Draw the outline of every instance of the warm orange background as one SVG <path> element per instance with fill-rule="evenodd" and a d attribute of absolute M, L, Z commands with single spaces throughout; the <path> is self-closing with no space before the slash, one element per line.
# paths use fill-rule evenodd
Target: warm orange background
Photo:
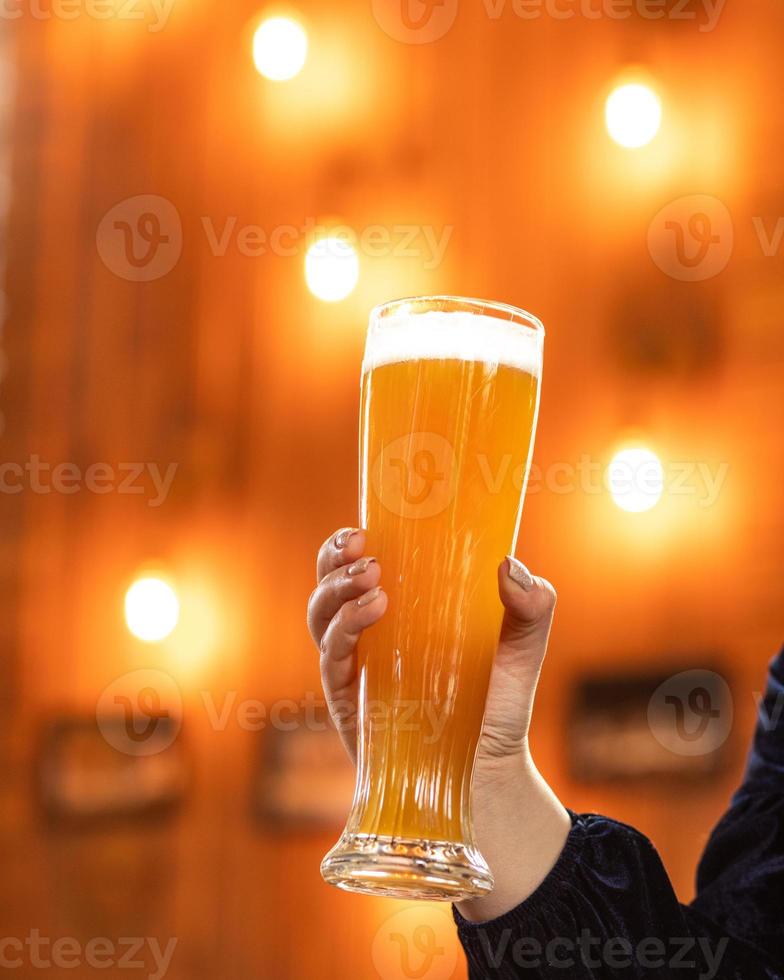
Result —
<path fill-rule="evenodd" d="M 16 77 L 5 109 L 11 185 L 6 229 L 8 316 L 4 329 L 3 460 L 178 462 L 172 493 L 160 509 L 127 494 L 3 495 L 0 829 L 2 833 L 1 935 L 179 937 L 169 980 L 236 977 L 374 979 L 373 938 L 396 904 L 342 895 L 321 883 L 318 864 L 336 832 L 274 834 L 253 823 L 248 804 L 257 740 L 231 720 L 224 732 L 211 730 L 197 692 L 273 701 L 318 689 L 318 667 L 303 620 L 316 549 L 330 530 L 356 520 L 356 427 L 359 367 L 368 309 L 399 295 L 443 292 L 503 299 L 539 314 L 548 330 L 536 464 L 576 463 L 584 453 L 605 464 L 626 433 L 638 432 L 664 459 L 729 463 L 727 483 L 712 508 L 682 496 L 637 517 L 616 509 L 606 494 L 537 492 L 527 500 L 518 554 L 560 590 L 557 618 L 537 709 L 534 740 L 539 765 L 568 805 L 628 820 L 653 838 L 683 899 L 691 897 L 695 861 L 739 774 L 766 662 L 781 635 L 781 412 L 784 389 L 781 256 L 764 256 L 752 219 L 761 216 L 770 232 L 783 211 L 779 87 L 784 8 L 768 0 L 727 5 L 714 32 L 700 32 L 694 22 L 487 17 L 481 3 L 463 3 L 453 28 L 437 43 L 398 44 L 379 29 L 368 2 L 297 3 L 311 41 L 312 61 L 301 77 L 278 87 L 258 76 L 248 53 L 257 4 L 178 0 L 168 23 L 158 34 L 135 22 L 20 18 L 2 23 L 4 56 Z M 32 786 L 39 725 L 58 710 L 90 712 L 107 683 L 134 667 L 162 668 L 176 677 L 184 693 L 192 779 L 182 811 L 169 821 L 76 834 L 46 828 Z M 568 780 L 563 735 L 572 680 L 583 671 L 678 667 L 708 656 L 724 666 L 736 702 L 731 772 L 708 788 L 583 789 Z M 211 254 L 202 219 L 219 229 L 231 217 L 266 228 L 334 218 L 351 226 L 418 224 L 454 227 L 443 264 L 429 270 L 420 258 L 362 257 L 360 284 L 348 299 L 329 306 L 306 290 L 300 256 L 243 257 L 233 239 L 223 257 Z M 655 266 L 646 246 L 647 224 L 666 202 L 688 193 L 718 196 L 732 213 L 736 243 L 727 269 L 702 284 L 675 282 Z M 111 273 L 96 251 L 96 230 L 107 209 L 136 194 L 159 194 L 174 203 L 183 222 L 183 254 L 174 271 L 152 283 L 132 284 Z M 651 148 L 631 154 L 608 141 L 601 106 L 617 75 L 630 63 L 644 63 L 662 94 L 666 122 Z M 139 566 L 163 561 L 182 588 L 184 622 L 173 638 L 156 648 L 133 642 L 122 625 L 122 595 Z M 645 322 L 669 353 L 657 368 L 626 355 L 624 338 Z M 693 341 L 695 323 L 706 323 L 707 339 Z"/>

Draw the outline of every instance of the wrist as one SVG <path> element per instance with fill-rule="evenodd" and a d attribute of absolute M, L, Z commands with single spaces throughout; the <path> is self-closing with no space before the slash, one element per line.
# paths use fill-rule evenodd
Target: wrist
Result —
<path fill-rule="evenodd" d="M 474 787 L 483 783 L 495 783 L 502 787 L 530 777 L 536 770 L 531 754 L 527 735 L 514 739 L 500 738 L 487 732 L 483 734 L 477 754 L 474 775 Z"/>
<path fill-rule="evenodd" d="M 526 739 L 518 752 L 485 760 L 475 771 L 472 805 L 478 845 L 495 879 L 494 890 L 487 896 L 458 903 L 459 912 L 469 921 L 486 921 L 510 911 L 531 895 L 553 868 L 569 836 L 572 819 L 534 765 Z"/>

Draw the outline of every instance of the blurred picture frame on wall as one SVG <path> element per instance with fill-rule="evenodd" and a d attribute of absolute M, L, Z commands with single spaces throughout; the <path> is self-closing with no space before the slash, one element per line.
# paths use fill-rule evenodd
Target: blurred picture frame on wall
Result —
<path fill-rule="evenodd" d="M 672 668 L 631 671 L 624 674 L 586 674 L 576 682 L 572 695 L 567 727 L 567 749 L 570 775 L 577 782 L 591 784 L 651 781 L 666 788 L 672 781 L 704 782 L 707 786 L 731 764 L 732 698 L 729 685 L 717 666 L 694 668 L 685 662 Z"/>
<path fill-rule="evenodd" d="M 38 760 L 38 791 L 43 814 L 53 824 L 88 826 L 115 819 L 134 819 L 170 814 L 184 798 L 187 781 L 187 762 L 181 739 L 179 720 L 172 717 L 158 717 L 142 739 L 119 715 L 61 715 L 44 722 Z"/>
<path fill-rule="evenodd" d="M 300 705 L 299 711 L 283 714 L 260 733 L 252 782 L 252 811 L 259 826 L 278 831 L 336 831 L 342 827 L 354 793 L 355 776 L 353 767 L 324 705 Z"/>

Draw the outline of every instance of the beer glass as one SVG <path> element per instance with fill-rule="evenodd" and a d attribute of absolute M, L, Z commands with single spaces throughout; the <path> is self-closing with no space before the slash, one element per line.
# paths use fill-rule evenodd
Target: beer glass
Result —
<path fill-rule="evenodd" d="M 366 553 L 378 559 L 389 606 L 381 620 L 363 633 L 358 646 L 357 777 L 353 805 L 342 837 L 321 863 L 325 880 L 347 890 L 412 899 L 458 900 L 490 891 L 493 878 L 475 843 L 470 806 L 471 779 L 503 611 L 497 588 L 497 566 L 515 547 L 537 421 L 544 327 L 529 313 L 499 303 L 440 296 L 393 301 L 372 310 L 362 369 L 360 435 L 360 523 L 367 531 Z"/>

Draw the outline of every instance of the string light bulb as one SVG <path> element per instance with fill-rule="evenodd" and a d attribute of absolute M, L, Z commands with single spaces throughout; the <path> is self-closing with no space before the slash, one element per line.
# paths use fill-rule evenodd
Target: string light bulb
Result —
<path fill-rule="evenodd" d="M 180 604 L 176 593 L 170 584 L 156 576 L 147 576 L 136 579 L 126 592 L 124 608 L 127 627 L 132 634 L 143 641 L 151 643 L 163 640 L 176 628 L 179 619 Z"/>
<path fill-rule="evenodd" d="M 663 494 L 664 482 L 663 468 L 659 457 L 650 449 L 642 447 L 620 449 L 613 457 L 607 469 L 607 482 L 613 501 L 620 509 L 632 513 L 640 513 L 654 508 Z"/>
<path fill-rule="evenodd" d="M 650 86 L 637 82 L 620 85 L 614 88 L 606 100 L 605 109 L 605 121 L 608 133 L 615 142 L 626 148 L 633 149 L 642 147 L 651 142 L 658 133 L 661 123 L 662 111 L 660 99 Z"/>
<path fill-rule="evenodd" d="M 286 81 L 295 77 L 303 68 L 307 59 L 308 49 L 308 37 L 302 25 L 292 18 L 276 16 L 265 19 L 257 28 L 253 37 L 253 57 L 256 68 L 260 74 L 272 81 Z"/>
<path fill-rule="evenodd" d="M 307 286 L 313 295 L 325 302 L 336 302 L 346 298 L 354 289 L 359 279 L 359 257 L 353 245 L 344 238 L 331 236 L 318 238 L 308 249 L 305 258 L 305 275 Z"/>

